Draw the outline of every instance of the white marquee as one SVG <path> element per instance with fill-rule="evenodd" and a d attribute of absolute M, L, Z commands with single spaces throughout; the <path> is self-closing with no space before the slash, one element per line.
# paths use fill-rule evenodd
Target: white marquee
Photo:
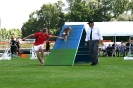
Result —
<path fill-rule="evenodd" d="M 100 29 L 103 36 L 133 36 L 133 22 L 131 21 L 119 21 L 117 22 L 96 22 L 94 23 L 96 28 L 97 27 Z M 84 25 L 85 29 L 86 30 L 87 30 L 89 26 L 88 26 L 87 22 L 65 22 L 65 25 Z"/>

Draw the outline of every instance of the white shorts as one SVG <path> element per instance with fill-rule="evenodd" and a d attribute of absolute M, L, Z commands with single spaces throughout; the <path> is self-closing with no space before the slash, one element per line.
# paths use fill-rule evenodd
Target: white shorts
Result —
<path fill-rule="evenodd" d="M 42 44 L 38 45 L 36 45 L 34 46 L 34 50 L 37 51 L 40 49 L 41 49 L 41 46 L 43 49 L 44 45 Z"/>

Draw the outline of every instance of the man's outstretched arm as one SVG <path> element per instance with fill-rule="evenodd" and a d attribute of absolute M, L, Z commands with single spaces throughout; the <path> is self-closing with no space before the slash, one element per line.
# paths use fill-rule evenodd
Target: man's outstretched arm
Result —
<path fill-rule="evenodd" d="M 28 38 L 34 36 L 34 34 L 30 34 L 29 36 L 23 38 L 22 40 L 24 41 Z"/>
<path fill-rule="evenodd" d="M 50 35 L 50 38 L 57 38 L 62 39 L 62 37 L 56 36 L 54 36 Z"/>

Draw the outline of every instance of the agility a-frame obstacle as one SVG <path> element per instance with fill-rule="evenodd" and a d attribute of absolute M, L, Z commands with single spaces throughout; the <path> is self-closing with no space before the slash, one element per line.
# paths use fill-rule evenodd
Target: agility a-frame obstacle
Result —
<path fill-rule="evenodd" d="M 84 25 L 64 25 L 62 28 L 61 32 L 60 32 L 59 36 L 61 36 L 63 32 L 63 29 L 67 28 L 65 27 L 70 27 L 71 29 L 68 37 L 66 41 L 59 39 L 57 39 L 55 44 L 52 50 L 45 63 L 45 65 L 66 65 L 73 66 L 75 62 L 80 62 L 80 61 L 84 62 L 88 62 L 90 61 L 89 56 L 88 48 L 86 47 L 84 47 L 84 35 L 87 35 L 82 33 L 84 32 L 85 33 Z M 87 49 L 87 53 L 85 55 L 84 50 Z"/>

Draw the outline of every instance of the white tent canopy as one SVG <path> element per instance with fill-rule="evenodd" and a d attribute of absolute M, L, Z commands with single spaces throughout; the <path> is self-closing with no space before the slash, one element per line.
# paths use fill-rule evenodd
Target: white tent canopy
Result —
<path fill-rule="evenodd" d="M 98 27 L 100 29 L 103 36 L 133 36 L 133 21 L 119 21 L 117 22 L 96 22 L 94 23 L 95 27 Z M 89 27 L 87 23 L 88 22 L 65 22 L 65 25 L 84 25 L 86 31 Z"/>

